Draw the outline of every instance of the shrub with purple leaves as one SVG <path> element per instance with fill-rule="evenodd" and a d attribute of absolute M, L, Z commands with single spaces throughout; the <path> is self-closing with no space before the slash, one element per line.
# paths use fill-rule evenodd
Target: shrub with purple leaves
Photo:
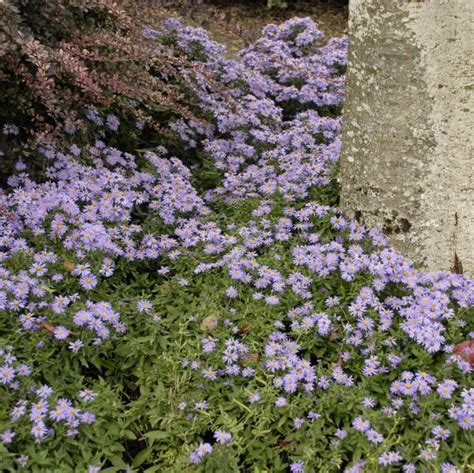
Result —
<path fill-rule="evenodd" d="M 227 58 L 224 47 L 211 41 L 204 30 L 187 27 L 172 18 L 155 30 L 146 28 L 145 36 L 174 50 L 182 65 L 182 78 L 192 92 L 197 114 L 207 119 L 168 116 L 159 146 L 145 144 L 133 153 L 116 148 L 104 139 L 104 129 L 127 133 L 112 114 L 88 107 L 85 113 L 98 132 L 85 143 L 64 138 L 62 145 L 43 144 L 36 152 L 45 167 L 41 178 L 35 177 L 20 155 L 8 183 L 0 192 L 0 313 L 2 320 L 0 347 L 0 463 L 5 471 L 202 472 L 466 472 L 473 466 L 474 389 L 471 364 L 453 348 L 474 335 L 474 281 L 468 276 L 439 272 L 427 273 L 387 245 L 383 232 L 346 219 L 338 207 L 337 179 L 347 38 L 326 40 L 311 19 L 295 19 L 265 28 L 261 38 L 234 59 Z M 15 134 L 14 122 L 4 125 L 3 134 Z"/>

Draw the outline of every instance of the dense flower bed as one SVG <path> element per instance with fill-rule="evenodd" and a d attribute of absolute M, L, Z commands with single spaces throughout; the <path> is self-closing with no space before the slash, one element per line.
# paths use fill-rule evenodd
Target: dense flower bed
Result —
<path fill-rule="evenodd" d="M 0 196 L 0 311 L 3 320 L 0 356 L 0 430 L 2 467 L 7 470 L 46 471 L 236 471 L 347 472 L 404 471 L 463 472 L 472 467 L 473 388 L 470 363 L 454 346 L 473 336 L 474 283 L 470 277 L 449 273 L 425 273 L 387 245 L 382 232 L 345 219 L 338 208 L 337 169 L 347 38 L 326 40 L 310 19 L 296 19 L 266 28 L 259 40 L 234 60 L 226 58 L 224 48 L 208 39 L 205 31 L 182 26 L 177 20 L 168 20 L 159 31 L 144 29 L 148 41 L 171 46 L 184 65 L 180 73 L 199 103 L 198 119 L 175 119 L 169 126 L 181 149 L 179 160 L 171 143 L 130 153 L 118 150 L 101 139 L 59 146 L 45 145 L 37 151 L 44 165 L 44 179 L 34 181 L 21 157 Z M 130 131 L 114 116 L 88 107 L 87 118 L 98 128 L 121 134 Z M 11 134 L 15 124 L 7 124 L 2 132 Z"/>

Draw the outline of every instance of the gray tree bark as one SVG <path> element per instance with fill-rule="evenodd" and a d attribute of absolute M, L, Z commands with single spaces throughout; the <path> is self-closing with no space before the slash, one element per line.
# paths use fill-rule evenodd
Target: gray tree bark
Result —
<path fill-rule="evenodd" d="M 449 270 L 474 274 L 474 159 L 472 135 L 474 127 L 474 0 L 434 0 L 430 1 L 384 0 L 349 0 L 349 60 L 343 130 L 343 144 L 341 158 L 341 207 L 351 216 L 368 225 L 383 228 L 392 246 L 430 270 Z"/>

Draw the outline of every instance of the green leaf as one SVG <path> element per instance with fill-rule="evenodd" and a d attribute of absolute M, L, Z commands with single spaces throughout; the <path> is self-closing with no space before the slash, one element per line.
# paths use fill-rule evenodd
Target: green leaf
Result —
<path fill-rule="evenodd" d="M 136 440 L 137 437 L 136 436 L 133 432 L 129 430 L 126 430 L 122 432 L 122 435 L 126 438 L 130 440 Z"/>
<path fill-rule="evenodd" d="M 127 469 L 129 465 L 126 464 L 121 457 L 117 456 L 112 456 L 110 459 L 110 460 L 115 467 L 120 468 Z"/>
<path fill-rule="evenodd" d="M 158 465 L 156 466 L 151 467 L 147 469 L 146 469 L 144 473 L 153 473 L 159 471 L 162 467 Z"/>
<path fill-rule="evenodd" d="M 145 437 L 153 440 L 157 440 L 169 437 L 171 435 L 170 434 L 164 431 L 150 431 L 144 435 Z"/>
<path fill-rule="evenodd" d="M 134 459 L 132 463 L 132 468 L 136 468 L 143 464 L 147 459 L 153 450 L 152 448 L 146 448 L 138 453 Z"/>

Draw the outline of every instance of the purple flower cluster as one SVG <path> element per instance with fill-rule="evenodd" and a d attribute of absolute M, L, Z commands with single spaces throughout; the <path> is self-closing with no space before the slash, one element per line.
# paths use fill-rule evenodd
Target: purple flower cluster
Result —
<path fill-rule="evenodd" d="M 31 372 L 31 368 L 26 364 L 18 362 L 17 357 L 12 353 L 13 347 L 10 346 L 5 348 L 7 349 L 0 348 L 0 383 L 7 386 L 10 389 L 15 390 L 19 390 L 22 385 L 22 380 L 30 376 Z"/>
<path fill-rule="evenodd" d="M 210 454 L 213 450 L 213 446 L 207 442 L 203 442 L 205 443 L 200 443 L 196 449 L 191 451 L 189 455 L 189 459 L 191 463 L 196 464 L 200 463 L 205 456 Z M 214 434 L 214 438 L 217 444 L 226 445 L 230 443 L 232 439 L 232 435 L 230 433 L 223 430 L 217 430 Z"/>
<path fill-rule="evenodd" d="M 307 19 L 294 19 L 279 26 L 271 25 L 265 29 L 262 38 L 242 53 L 240 62 L 223 58 L 221 52 L 203 33 L 184 29 L 176 21 L 168 22 L 168 31 L 187 55 L 206 57 L 203 62 L 227 88 L 233 100 L 225 100 L 217 93 L 202 93 L 202 108 L 211 112 L 215 118 L 216 129 L 199 127 L 196 123 L 180 121 L 173 128 L 189 146 L 198 147 L 201 139 L 204 152 L 223 176 L 216 187 L 206 192 L 203 200 L 211 207 L 251 203 L 247 221 L 229 224 L 221 242 L 206 245 L 203 252 L 210 257 L 195 266 L 195 275 L 225 270 L 229 282 L 224 288 L 227 304 L 237 305 L 250 291 L 256 306 L 268 310 L 286 300 L 295 301 L 284 319 L 275 321 L 275 330 L 268 337 L 249 378 L 247 363 L 249 348 L 236 338 L 225 339 L 228 333 L 238 333 L 234 323 L 224 324 L 224 340 L 215 335 L 202 341 L 204 365 L 197 359 L 182 365 L 191 369 L 200 389 L 250 384 L 247 403 L 256 406 L 269 402 L 283 411 L 294 404 L 300 393 L 310 402 L 316 394 L 321 399 L 341 388 L 351 390 L 365 379 L 395 373 L 394 381 L 386 394 L 388 406 L 378 399 L 380 410 L 375 409 L 377 402 L 366 391 L 360 399 L 363 407 L 389 418 L 398 413 L 412 419 L 419 415 L 419 400 L 444 389 L 435 376 L 421 370 L 415 373 L 404 369 L 406 352 L 404 348 L 409 340 L 428 353 L 448 354 L 447 362 L 467 372 L 471 369 L 460 357 L 454 355 L 446 333 L 452 323 L 457 309 L 471 307 L 474 302 L 474 288 L 472 279 L 454 274 L 421 272 L 408 260 L 388 246 L 382 232 L 345 220 L 338 208 L 331 208 L 318 201 L 316 190 L 328 184 L 339 153 L 341 120 L 325 114 L 324 108 L 341 106 L 343 97 L 343 68 L 345 64 L 347 39 L 324 42 L 315 24 Z M 340 303 L 340 294 L 321 295 L 323 282 L 337 279 L 358 289 L 351 300 Z M 374 428 L 363 416 L 353 420 L 354 430 L 362 432 L 371 444 L 378 445 L 385 441 L 381 426 Z M 319 347 L 339 339 L 339 358 L 309 360 L 308 356 L 315 344 Z M 253 382 L 255 372 L 270 379 L 277 395 L 262 394 Z M 386 466 L 403 461 L 399 451 L 388 451 L 379 456 L 379 465 Z M 448 415 L 457 420 L 466 419 L 470 406 L 451 407 Z M 330 240 L 313 229 L 324 222 L 336 236 Z M 290 266 L 274 248 L 279 245 L 293 258 Z M 304 417 L 300 415 L 291 421 L 295 430 L 304 429 Z M 303 471 L 304 463 L 295 460 L 290 467 L 291 471 Z M 439 442 L 447 435 L 440 426 L 433 434 Z M 428 459 L 434 447 L 428 444 L 420 455 Z M 321 415 L 311 410 L 306 417 L 314 422 Z M 361 460 L 351 467 L 360 472 L 366 462 Z M 405 295 L 396 297 L 389 292 L 395 287 Z M 335 440 L 340 441 L 349 434 L 342 429 Z M 355 283 L 363 277 L 367 284 L 361 288 Z"/>
<path fill-rule="evenodd" d="M 314 368 L 310 362 L 298 356 L 298 351 L 300 347 L 285 334 L 281 332 L 274 332 L 270 336 L 265 348 L 266 361 L 263 362 L 263 366 L 271 373 L 278 373 L 279 375 L 273 377 L 273 384 L 278 388 L 283 388 L 284 391 L 289 394 L 295 393 L 298 389 L 302 389 L 309 394 L 313 392 L 316 379 L 316 373 Z"/>
<path fill-rule="evenodd" d="M 449 416 L 456 421 L 461 428 L 467 430 L 474 428 L 474 388 L 469 388 L 471 389 L 466 389 L 461 392 L 462 402 L 460 405 L 453 405 L 449 410 Z"/>
<path fill-rule="evenodd" d="M 196 449 L 190 452 L 189 459 L 191 463 L 197 464 L 201 462 L 203 457 L 212 453 L 213 448 L 211 444 L 206 442 L 207 443 L 200 443 Z"/>
<path fill-rule="evenodd" d="M 243 64 L 267 76 L 271 73 L 272 77 L 267 86 L 272 96 L 276 102 L 293 101 L 314 106 L 340 105 L 342 99 L 343 89 L 343 79 L 340 74 L 340 70 L 346 63 L 347 38 L 338 39 L 332 38 L 326 44 L 322 45 L 324 36 L 313 21 L 308 18 L 296 18 L 279 25 L 269 25 L 262 31 L 262 37 L 246 50 L 242 52 Z"/>
<path fill-rule="evenodd" d="M 399 451 L 388 451 L 390 452 L 385 452 L 380 455 L 379 460 L 379 464 L 383 466 L 386 466 L 391 465 L 398 462 L 402 460 L 402 457 Z"/>
<path fill-rule="evenodd" d="M 17 393 L 16 401 L 9 414 L 9 424 L 13 427 L 4 431 L 0 436 L 1 441 L 5 444 L 12 443 L 17 435 L 13 428 L 19 427 L 22 432 L 26 417 L 27 419 L 29 434 L 33 437 L 36 443 L 40 443 L 53 434 L 58 425 L 65 425 L 67 437 L 73 437 L 79 434 L 78 428 L 82 424 L 93 424 L 96 415 L 76 407 L 68 398 L 58 398 L 53 405 L 50 401 L 55 398 L 52 388 L 47 385 L 37 386 L 31 383 L 32 371 L 27 365 L 18 363 L 16 356 L 12 352 L 12 346 L 5 349 L 0 349 L 0 354 L 3 364 L 0 368 L 0 382 L 10 390 Z M 95 394 L 91 389 L 87 389 L 78 394 L 82 401 L 86 402 L 94 400 Z M 27 385 L 19 380 L 26 377 Z M 21 427 L 17 425 L 20 420 Z M 19 393 L 22 397 L 18 400 Z"/>

